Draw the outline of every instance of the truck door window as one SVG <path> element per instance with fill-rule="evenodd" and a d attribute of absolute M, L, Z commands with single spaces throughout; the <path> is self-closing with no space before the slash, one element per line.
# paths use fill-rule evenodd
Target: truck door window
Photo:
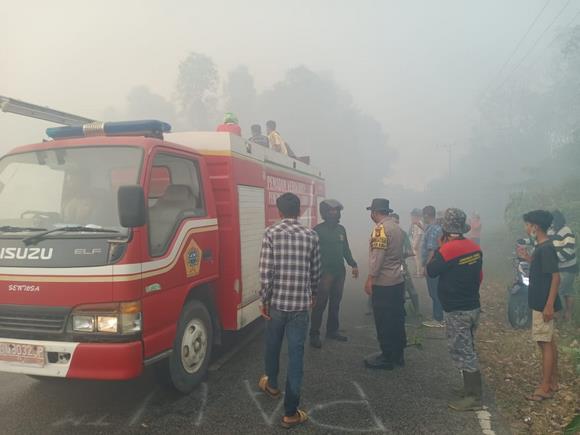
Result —
<path fill-rule="evenodd" d="M 182 221 L 188 218 L 205 216 L 206 214 L 197 162 L 192 160 L 167 154 L 161 153 L 154 158 L 148 189 L 149 221 L 149 235 L 150 251 L 152 256 L 160 256 L 166 252 L 173 237 Z"/>

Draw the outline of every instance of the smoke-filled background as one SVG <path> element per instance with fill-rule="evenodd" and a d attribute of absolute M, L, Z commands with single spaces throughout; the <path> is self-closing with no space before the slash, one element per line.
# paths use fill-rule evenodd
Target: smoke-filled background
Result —
<path fill-rule="evenodd" d="M 560 207 L 577 228 L 580 221 L 580 191 L 578 182 L 580 106 L 580 3 L 571 0 L 415 1 L 271 1 L 101 1 L 97 8 L 82 1 L 1 1 L 0 94 L 98 119 L 113 120 L 156 118 L 170 122 L 176 130 L 213 130 L 227 110 L 238 115 L 244 136 L 250 137 L 249 125 L 276 119 L 280 133 L 299 155 L 307 155 L 326 173 L 328 194 L 345 203 L 344 221 L 355 239 L 367 234 L 370 222 L 364 207 L 374 195 L 388 197 L 406 225 L 410 209 L 432 203 L 439 208 L 457 206 L 482 215 L 484 248 L 506 247 L 521 229 L 520 216 L 525 209 Z M 42 138 L 47 123 L 0 113 L 0 152 Z"/>

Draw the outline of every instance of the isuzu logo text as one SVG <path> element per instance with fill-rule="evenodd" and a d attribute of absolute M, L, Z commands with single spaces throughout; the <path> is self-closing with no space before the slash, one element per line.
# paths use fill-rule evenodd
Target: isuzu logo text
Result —
<path fill-rule="evenodd" d="M 7 247 L 5 248 L 0 248 L 0 260 L 50 260 L 53 255 L 53 248 L 33 248 L 35 247 L 27 248 Z"/>

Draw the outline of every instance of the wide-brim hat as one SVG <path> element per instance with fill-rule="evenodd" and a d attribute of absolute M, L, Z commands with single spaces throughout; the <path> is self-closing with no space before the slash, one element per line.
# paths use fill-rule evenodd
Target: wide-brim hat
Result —
<path fill-rule="evenodd" d="M 471 230 L 471 226 L 467 222 L 467 217 L 465 213 L 461 210 L 457 208 L 450 208 L 445 211 L 442 222 L 442 227 L 443 231 L 449 234 L 466 234 Z"/>
<path fill-rule="evenodd" d="M 372 200 L 372 204 L 368 207 L 367 206 L 367 210 L 374 211 L 382 211 L 388 213 L 394 212 L 393 211 L 390 207 L 390 203 L 388 199 L 380 198 L 376 198 Z"/>

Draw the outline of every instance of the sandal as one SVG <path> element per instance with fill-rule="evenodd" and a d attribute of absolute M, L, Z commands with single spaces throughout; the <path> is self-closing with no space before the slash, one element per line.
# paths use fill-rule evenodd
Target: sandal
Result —
<path fill-rule="evenodd" d="M 305 422 L 308 420 L 308 416 L 306 412 L 302 410 L 298 409 L 295 415 L 291 417 L 286 417 L 286 416 L 282 418 L 281 425 L 284 428 L 289 429 Z M 285 420 L 286 418 L 290 418 L 292 420 Z"/>
<path fill-rule="evenodd" d="M 268 383 L 268 376 L 264 375 L 259 379 L 258 385 L 259 389 L 272 398 L 277 398 L 281 395 L 281 391 L 279 389 L 271 388 Z"/>
<path fill-rule="evenodd" d="M 552 399 L 553 397 L 553 393 L 545 393 L 541 390 L 536 390 L 534 393 L 529 396 L 526 396 L 526 399 L 530 401 L 539 402 L 546 400 Z"/>

